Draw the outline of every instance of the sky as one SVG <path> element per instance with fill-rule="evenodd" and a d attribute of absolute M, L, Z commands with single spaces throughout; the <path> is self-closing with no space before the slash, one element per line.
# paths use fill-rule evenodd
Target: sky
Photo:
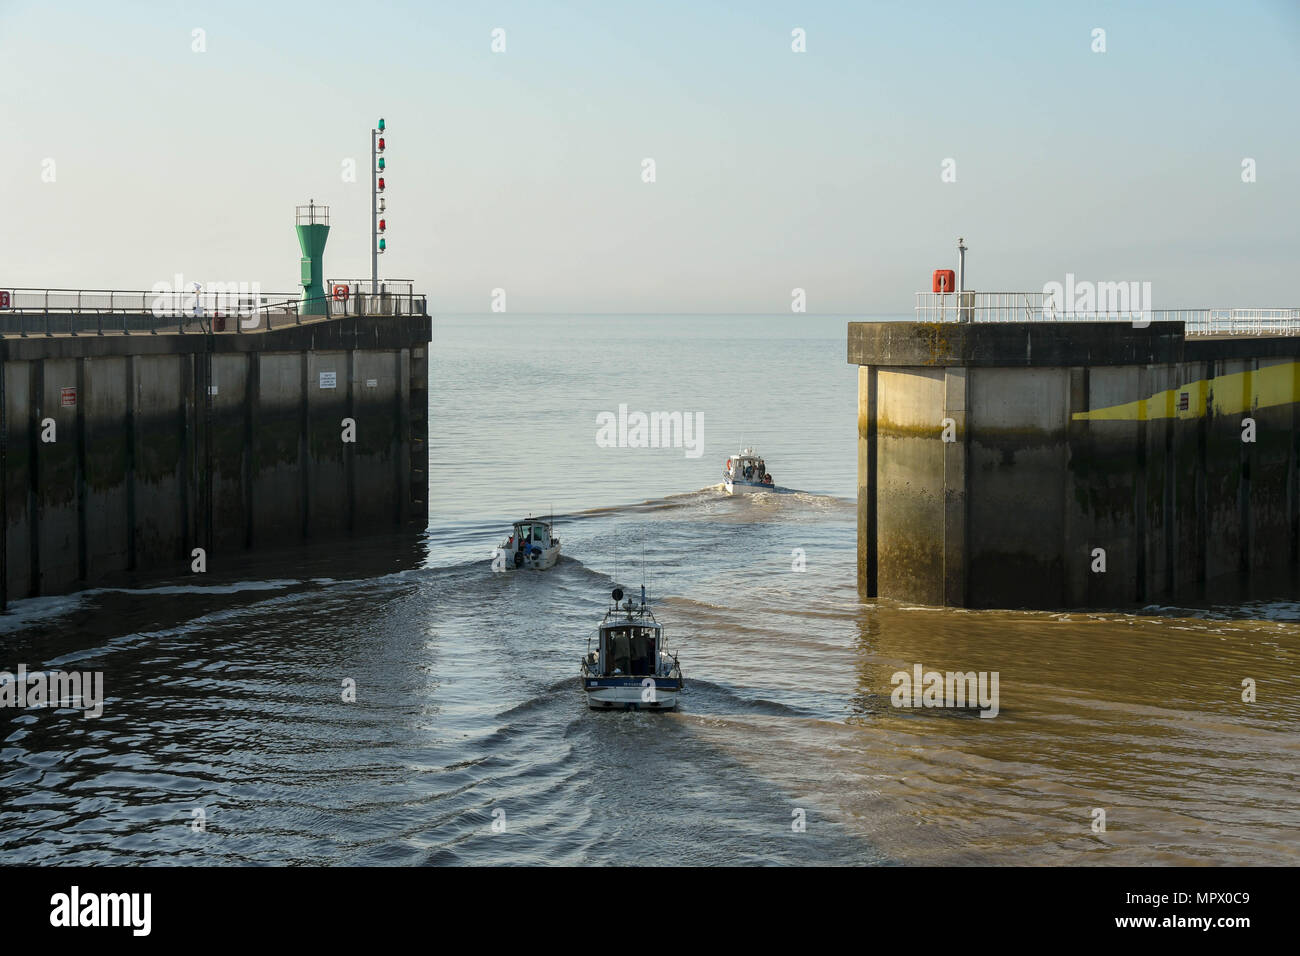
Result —
<path fill-rule="evenodd" d="M 1300 239 L 1300 0 L 1093 2 L 561 2 L 59 2 L 0 1 L 0 288 L 148 289 L 181 273 L 187 281 L 260 282 L 264 292 L 294 292 L 299 274 L 293 208 L 311 199 L 332 207 L 324 271 L 331 280 L 369 276 L 370 130 L 381 115 L 387 122 L 387 249 L 380 275 L 413 279 L 435 313 L 488 312 L 494 300 L 512 312 L 672 313 L 789 313 L 796 288 L 803 289 L 808 313 L 907 314 L 935 268 L 956 268 L 956 237 L 967 241 L 967 288 L 1027 292 L 1064 279 L 1150 282 L 1154 308 L 1295 307 Z"/>

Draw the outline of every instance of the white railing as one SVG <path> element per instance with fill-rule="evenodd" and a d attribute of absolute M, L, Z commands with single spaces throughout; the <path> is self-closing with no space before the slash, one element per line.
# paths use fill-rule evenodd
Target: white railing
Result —
<path fill-rule="evenodd" d="M 1186 335 L 1269 335 L 1300 334 L 1300 309 L 1220 309 L 1065 311 L 1059 309 L 1052 294 L 1040 292 L 967 292 L 961 293 L 916 293 L 915 315 L 919 322 L 1123 322 L 1142 327 L 1154 322 L 1183 322 Z"/>
<path fill-rule="evenodd" d="M 156 307 L 193 312 L 196 293 L 188 288 L 158 292 L 151 291 L 0 288 L 0 312 L 77 314 L 148 313 Z M 206 312 L 237 312 L 268 307 L 295 310 L 302 299 L 302 289 L 289 293 L 239 292 L 232 288 L 228 291 L 199 290 L 196 299 Z M 385 302 L 398 299 L 409 300 L 415 295 L 413 279 L 380 279 L 381 293 Z M 348 284 L 351 297 L 360 294 L 369 296 L 370 280 L 334 280 L 325 284 L 324 294 L 330 296 L 335 283 Z"/>
<path fill-rule="evenodd" d="M 331 285 L 324 296 L 304 301 L 300 294 L 266 294 L 237 291 L 207 291 L 147 292 L 118 290 L 0 289 L 0 336 L 66 335 L 147 332 L 241 332 L 276 328 L 329 317 L 427 315 L 427 298 L 414 293 L 410 280 L 390 280 L 378 297 L 350 289 L 336 299 Z"/>
<path fill-rule="evenodd" d="M 1225 309 L 1206 310 L 1209 314 L 1202 327 L 1198 328 L 1195 334 L 1238 335 L 1300 334 L 1300 309 Z"/>
<path fill-rule="evenodd" d="M 414 294 L 414 280 L 408 279 L 392 279 L 380 278 L 378 282 L 379 286 L 379 294 L 387 296 L 403 296 L 408 297 Z M 330 291 L 333 285 L 338 284 L 348 285 L 353 295 L 360 294 L 369 295 L 371 288 L 371 279 L 339 279 L 331 280 L 326 283 L 326 292 Z"/>
<path fill-rule="evenodd" d="M 149 313 L 157 306 L 163 309 L 171 309 L 176 302 L 194 301 L 195 293 L 189 290 L 162 291 L 31 289 L 0 289 L 0 313 L 9 312 L 76 314 Z M 214 311 L 217 302 L 235 312 L 241 307 L 255 308 L 269 303 L 290 302 L 299 296 L 293 294 L 241 293 L 233 289 L 228 292 L 199 291 L 198 300 L 209 311 Z"/>

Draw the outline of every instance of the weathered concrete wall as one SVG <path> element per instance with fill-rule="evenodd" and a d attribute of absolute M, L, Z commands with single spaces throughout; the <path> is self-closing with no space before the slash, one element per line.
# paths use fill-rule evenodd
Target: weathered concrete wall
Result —
<path fill-rule="evenodd" d="M 193 355 L 188 354 L 132 356 L 134 382 L 130 393 L 132 405 L 123 442 L 133 459 L 132 480 L 129 486 L 132 538 L 127 568 L 149 567 L 152 560 L 164 567 L 188 554 L 189 508 L 198 490 L 192 486 L 185 464 L 193 430 Z"/>
<path fill-rule="evenodd" d="M 1068 369 L 1050 368 L 1015 370 L 982 368 L 966 370 L 971 382 L 971 411 L 967 426 L 968 507 L 969 515 L 965 553 L 968 603 L 1000 606 L 1008 603 L 1008 590 L 1060 594 L 1065 582 L 1064 556 L 1059 546 L 1064 539 L 1066 518 L 1060 495 L 1034 494 L 1034 489 L 1061 486 L 1068 468 L 1068 446 L 1059 436 L 1066 417 L 1069 387 Z M 1036 545 L 1027 547 L 1021 536 L 1023 527 L 1033 527 Z"/>
<path fill-rule="evenodd" d="M 944 407 L 945 369 L 880 369 L 877 374 L 877 418 L 878 466 L 875 479 L 878 492 L 877 529 L 879 586 L 887 593 L 907 591 L 925 603 L 943 603 L 943 581 L 945 529 L 944 492 L 945 488 L 944 443 L 932 441 L 933 412 Z"/>
<path fill-rule="evenodd" d="M 1183 339 L 1182 326 L 1166 322 L 1143 329 L 1117 323 L 991 324 L 850 323 L 849 361 L 859 365 L 859 578 L 864 594 L 925 603 L 981 607 L 1106 607 L 1175 600 L 1203 601 L 1238 595 L 1267 580 L 1285 589 L 1295 586 L 1300 533 L 1300 338 Z M 1243 441 L 1244 420 L 1254 421 L 1254 441 Z M 1104 572 L 1095 549 L 1104 551 Z"/>
<path fill-rule="evenodd" d="M 206 548 L 209 569 L 245 548 L 426 525 L 427 353 L 432 324 L 425 316 L 342 319 L 248 335 L 35 336 L 1 341 L 3 412 L 3 595 L 6 599 L 78 589 L 133 571 L 186 572 L 193 547 Z M 345 420 L 351 420 L 353 441 L 344 441 Z"/>

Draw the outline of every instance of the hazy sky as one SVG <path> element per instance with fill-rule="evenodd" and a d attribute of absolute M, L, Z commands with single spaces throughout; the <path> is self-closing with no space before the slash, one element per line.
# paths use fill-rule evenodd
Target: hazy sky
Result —
<path fill-rule="evenodd" d="M 264 291 L 294 291 L 298 267 L 293 207 L 310 199 L 333 206 L 325 269 L 331 279 L 369 276 L 369 129 L 381 114 L 388 121 L 389 246 L 380 274 L 415 279 L 436 312 L 488 311 L 493 288 L 505 288 L 509 311 L 789 312 L 792 288 L 806 288 L 809 312 L 907 313 L 935 267 L 955 267 L 955 237 L 968 239 L 968 288 L 1031 291 L 1072 271 L 1079 279 L 1151 281 L 1154 307 L 1299 306 L 1300 244 L 1300 2 L 809 2 L 490 3 L 66 2 L 0 1 L 0 286 L 146 289 L 178 272 L 195 281 L 261 281 Z M 793 29 L 806 30 L 806 53 L 791 51 Z M 491 52 L 493 29 L 505 30 L 505 53 Z M 654 159 L 656 182 L 642 181 L 643 159 Z M 1241 181 L 1245 158 L 1255 160 L 1255 183 Z M 342 179 L 347 158 L 357 161 L 356 183 Z M 1105 53 L 1094 52 L 1094 28 L 1105 29 Z M 947 158 L 955 161 L 956 182 L 941 181 Z"/>

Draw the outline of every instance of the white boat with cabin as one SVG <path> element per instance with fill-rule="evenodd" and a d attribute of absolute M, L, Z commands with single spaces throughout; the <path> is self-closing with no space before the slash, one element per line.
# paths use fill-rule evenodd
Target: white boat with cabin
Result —
<path fill-rule="evenodd" d="M 663 629 L 646 603 L 644 585 L 639 605 L 630 598 L 624 601 L 624 592 L 616 587 L 612 593 L 613 603 L 599 626 L 594 651 L 590 645 L 581 665 L 581 678 L 590 708 L 597 709 L 667 710 L 675 708 L 684 684 L 680 666 L 675 654 L 671 655 L 664 649 Z"/>
<path fill-rule="evenodd" d="M 723 485 L 728 494 L 743 494 L 774 490 L 772 476 L 767 472 L 764 460 L 754 452 L 752 448 L 745 448 L 737 455 L 727 459 L 723 474 L 724 478 Z"/>
<path fill-rule="evenodd" d="M 493 554 L 493 571 L 506 571 L 518 569 L 544 570 L 554 566 L 560 557 L 561 549 L 559 537 L 554 536 L 552 522 L 530 517 L 526 519 L 514 522 L 512 532 Z"/>

